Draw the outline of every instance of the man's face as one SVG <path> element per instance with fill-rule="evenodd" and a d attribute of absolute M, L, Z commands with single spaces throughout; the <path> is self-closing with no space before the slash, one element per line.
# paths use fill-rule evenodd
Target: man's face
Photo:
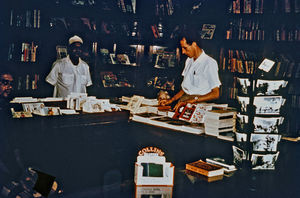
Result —
<path fill-rule="evenodd" d="M 71 51 L 70 49 L 70 51 L 72 56 L 75 57 L 79 58 L 81 56 L 82 52 L 82 44 L 78 42 L 74 43 L 70 46 Z"/>
<path fill-rule="evenodd" d="M 192 43 L 191 45 L 187 44 L 187 43 L 185 38 L 183 38 L 180 42 L 182 50 L 182 54 L 184 54 L 190 58 L 193 58 L 195 55 L 195 45 L 194 47 Z"/>
<path fill-rule="evenodd" d="M 11 75 L 9 74 L 2 74 L 0 77 L 0 95 L 1 97 L 5 97 L 5 98 L 9 96 L 12 90 L 12 85 L 13 79 Z"/>

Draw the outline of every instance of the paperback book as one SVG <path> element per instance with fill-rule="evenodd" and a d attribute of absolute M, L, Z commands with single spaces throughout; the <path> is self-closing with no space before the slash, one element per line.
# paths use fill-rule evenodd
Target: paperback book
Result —
<path fill-rule="evenodd" d="M 221 166 L 210 164 L 204 161 L 200 160 L 186 164 L 186 170 L 188 170 L 205 176 L 210 177 L 215 176 L 219 176 L 224 174 L 224 170 Z"/>

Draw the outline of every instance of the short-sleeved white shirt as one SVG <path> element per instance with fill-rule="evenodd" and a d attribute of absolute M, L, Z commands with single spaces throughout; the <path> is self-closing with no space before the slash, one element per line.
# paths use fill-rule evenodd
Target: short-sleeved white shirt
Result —
<path fill-rule="evenodd" d="M 52 69 L 51 71 L 46 78 L 47 82 L 54 86 L 54 91 L 53 96 L 56 97 L 67 97 L 71 92 L 80 93 L 86 93 L 86 87 L 92 85 L 92 83 L 88 64 L 82 60 L 80 58 L 79 60 L 79 64 L 74 66 L 70 59 L 68 55 L 67 57 L 60 59 L 53 63 Z"/>
<path fill-rule="evenodd" d="M 194 58 L 187 58 L 184 69 L 182 75 L 184 77 L 181 85 L 182 89 L 186 94 L 191 95 L 204 95 L 209 93 L 212 89 L 220 86 L 221 84 L 218 73 L 218 65 L 216 61 L 205 53 L 203 50 L 202 53 L 194 62 Z"/>

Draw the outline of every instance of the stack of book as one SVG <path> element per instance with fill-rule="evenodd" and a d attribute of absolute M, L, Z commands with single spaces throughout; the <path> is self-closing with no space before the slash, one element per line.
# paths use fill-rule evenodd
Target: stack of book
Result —
<path fill-rule="evenodd" d="M 186 164 L 186 170 L 187 174 L 194 176 L 195 176 L 202 179 L 202 178 L 209 182 L 220 180 L 222 180 L 223 179 L 224 171 L 223 167 L 217 165 L 211 164 L 201 160 L 200 160 Z"/>
<path fill-rule="evenodd" d="M 231 110 L 219 109 L 214 110 L 206 111 L 204 124 L 205 128 L 205 134 L 206 134 L 219 137 L 222 139 L 221 137 L 226 136 L 229 134 L 229 138 L 231 135 L 232 141 L 233 139 L 234 133 L 233 132 L 235 123 L 234 116 L 235 112 Z"/>

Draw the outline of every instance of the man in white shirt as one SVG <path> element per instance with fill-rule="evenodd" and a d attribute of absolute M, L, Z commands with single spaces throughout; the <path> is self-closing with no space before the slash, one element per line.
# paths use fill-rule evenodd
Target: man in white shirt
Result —
<path fill-rule="evenodd" d="M 69 39 L 69 55 L 66 57 L 58 60 L 53 63 L 52 69 L 46 78 L 47 82 L 54 86 L 54 90 L 53 97 L 67 97 L 71 92 L 80 93 L 86 93 L 86 87 L 92 85 L 92 83 L 88 64 L 80 58 L 82 52 L 82 48 L 83 40 L 79 37 L 75 35 Z"/>
<path fill-rule="evenodd" d="M 181 90 L 169 100 L 164 100 L 160 101 L 160 105 L 167 105 L 179 100 L 175 106 L 175 110 L 184 105 L 188 103 L 196 103 L 214 100 L 219 98 L 219 88 L 221 84 L 218 73 L 218 66 L 216 61 L 211 57 L 207 55 L 201 47 L 200 43 L 198 38 L 200 37 L 196 32 L 191 30 L 192 31 L 187 32 L 181 37 L 180 44 L 182 49 L 182 53 L 188 56 L 188 57 L 185 63 L 185 67 L 182 73 L 183 79 L 181 86 Z"/>

